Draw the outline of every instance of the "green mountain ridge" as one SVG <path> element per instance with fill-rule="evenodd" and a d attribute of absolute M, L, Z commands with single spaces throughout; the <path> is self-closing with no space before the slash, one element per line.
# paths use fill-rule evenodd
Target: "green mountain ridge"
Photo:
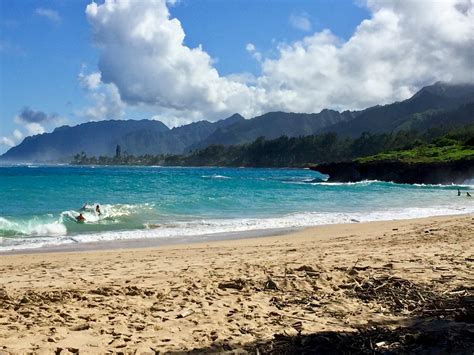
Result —
<path fill-rule="evenodd" d="M 422 89 L 412 97 L 406 100 L 383 106 L 376 106 L 360 111 L 348 111 L 340 112 L 326 109 L 314 114 L 296 113 L 272 112 L 246 120 L 238 114 L 216 122 L 202 121 L 170 129 L 160 122 L 151 120 L 116 120 L 86 123 L 73 127 L 65 126 L 56 128 L 53 132 L 26 138 L 21 144 L 12 148 L 0 157 L 1 162 L 69 162 L 75 154 L 83 152 L 88 156 L 113 156 L 117 145 L 130 155 L 178 155 L 187 154 L 191 151 L 201 150 L 214 145 L 233 146 L 252 143 L 260 137 L 270 140 L 285 136 L 289 138 L 334 133 L 340 138 L 357 138 L 367 133 L 380 135 L 395 133 L 401 131 L 416 131 L 420 133 L 455 127 L 472 122 L 474 118 L 474 85 L 470 84 L 457 85 L 438 83 Z M 364 150 L 371 151 L 368 145 Z"/>

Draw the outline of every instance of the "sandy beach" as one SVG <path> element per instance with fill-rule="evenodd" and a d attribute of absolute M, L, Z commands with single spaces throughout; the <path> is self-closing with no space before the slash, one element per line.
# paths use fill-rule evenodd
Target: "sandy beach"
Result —
<path fill-rule="evenodd" d="M 321 226 L 281 236 L 149 248 L 61 253 L 32 253 L 0 256 L 0 354 L 33 353 L 41 354 L 95 353 L 152 354 L 156 352 L 213 352 L 228 351 L 258 353 L 287 353 L 311 350 L 323 353 L 361 350 L 375 352 L 406 350 L 442 349 L 447 352 L 471 354 L 474 349 L 473 300 L 474 282 L 474 217 L 465 215 L 399 221 Z"/>

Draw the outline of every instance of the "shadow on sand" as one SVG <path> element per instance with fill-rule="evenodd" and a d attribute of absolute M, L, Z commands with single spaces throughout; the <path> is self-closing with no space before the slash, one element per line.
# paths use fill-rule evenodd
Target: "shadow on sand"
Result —
<path fill-rule="evenodd" d="M 401 309 L 410 309 L 410 314 L 403 322 L 370 324 L 353 332 L 336 332 L 326 331 L 307 334 L 301 334 L 301 322 L 294 323 L 293 327 L 298 330 L 298 334 L 291 336 L 284 334 L 274 334 L 273 339 L 242 345 L 215 342 L 211 347 L 194 350 L 190 353 L 208 353 L 228 351 L 234 353 L 245 352 L 253 354 L 441 354 L 474 354 L 474 298 L 469 287 L 449 293 L 438 294 L 427 288 L 397 277 L 366 278 L 358 277 L 354 279 L 357 286 L 348 290 L 348 294 L 363 301 L 374 301 L 387 307 L 394 313 L 398 313 Z"/>
<path fill-rule="evenodd" d="M 290 336 L 279 334 L 275 334 L 272 340 L 239 346 L 231 344 L 215 342 L 211 347 L 193 350 L 189 353 L 220 353 L 224 352 L 237 353 L 243 352 L 253 354 L 401 354 L 461 354 L 472 355 L 474 351 L 474 324 L 463 322 L 433 318 L 418 318 L 410 321 L 403 326 L 397 327 L 382 325 L 373 326 L 353 332 L 321 332 L 309 334 Z"/>

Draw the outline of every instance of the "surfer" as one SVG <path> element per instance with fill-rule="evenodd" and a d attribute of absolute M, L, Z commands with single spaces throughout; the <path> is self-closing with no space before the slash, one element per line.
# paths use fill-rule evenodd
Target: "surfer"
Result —
<path fill-rule="evenodd" d="M 76 217 L 77 222 L 84 222 L 86 220 L 82 213 L 80 213 L 79 216 Z"/>
<path fill-rule="evenodd" d="M 461 196 L 461 192 L 460 189 L 457 190 L 458 192 L 457 196 Z"/>
<path fill-rule="evenodd" d="M 100 209 L 100 205 L 98 203 L 96 206 L 96 212 L 99 216 L 103 214 L 102 213 Z"/>

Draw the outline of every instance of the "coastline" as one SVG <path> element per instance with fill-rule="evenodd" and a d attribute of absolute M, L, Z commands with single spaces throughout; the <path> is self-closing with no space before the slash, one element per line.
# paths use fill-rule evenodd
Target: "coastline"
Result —
<path fill-rule="evenodd" d="M 280 346 L 304 346 L 300 339 L 311 345 L 322 334 L 340 344 L 363 337 L 371 326 L 385 335 L 373 345 L 380 351 L 405 349 L 403 341 L 392 336 L 423 332 L 416 324 L 436 321 L 444 324 L 444 331 L 435 335 L 448 350 L 463 351 L 474 347 L 466 336 L 472 329 L 472 323 L 458 321 L 454 304 L 472 296 L 472 285 L 474 219 L 471 214 L 404 220 L 318 226 L 282 235 L 153 247 L 69 252 L 2 254 L 0 260 L 2 283 L 0 290 L 0 353 L 37 352 L 77 352 L 94 353 L 109 350 L 143 354 L 155 351 L 214 351 L 239 350 L 253 353 Z M 387 295 L 411 284 L 396 302 Z M 445 302 L 446 307 L 437 301 L 437 311 L 433 311 L 431 300 L 436 298 Z"/>
<path fill-rule="evenodd" d="M 44 253 L 66 253 L 100 251 L 127 249 L 160 248 L 168 246 L 183 246 L 196 244 L 221 242 L 237 240 L 289 235 L 303 231 L 310 231 L 315 228 L 330 226 L 336 226 L 372 223 L 382 223 L 398 221 L 422 221 L 426 219 L 437 218 L 447 218 L 459 216 L 468 216 L 473 213 L 468 212 L 456 214 L 447 214 L 433 215 L 424 217 L 383 219 L 382 220 L 368 221 L 351 220 L 350 222 L 331 223 L 327 223 L 305 226 L 280 227 L 261 229 L 253 229 L 241 231 L 232 231 L 181 236 L 165 237 L 141 237 L 81 242 L 77 242 L 74 235 L 65 237 L 71 240 L 71 243 L 66 243 L 47 245 L 35 247 L 22 247 L 6 250 L 0 250 L 0 256 L 7 255 Z M 118 231 L 118 233 L 126 235 L 128 232 L 132 233 L 135 231 Z"/>
<path fill-rule="evenodd" d="M 192 245 L 196 244 L 211 243 L 222 241 L 235 241 L 233 240 L 260 238 L 284 235 L 293 233 L 306 228 L 293 227 L 295 228 L 280 228 L 219 233 L 205 234 L 195 236 L 179 237 L 136 238 L 132 239 L 121 239 L 90 242 L 84 242 L 46 246 L 35 248 L 22 248 L 0 251 L 0 256 L 7 255 L 30 254 L 55 253 L 68 253 L 122 250 L 136 249 L 157 248 Z M 123 234 L 127 231 L 121 231 Z"/>

